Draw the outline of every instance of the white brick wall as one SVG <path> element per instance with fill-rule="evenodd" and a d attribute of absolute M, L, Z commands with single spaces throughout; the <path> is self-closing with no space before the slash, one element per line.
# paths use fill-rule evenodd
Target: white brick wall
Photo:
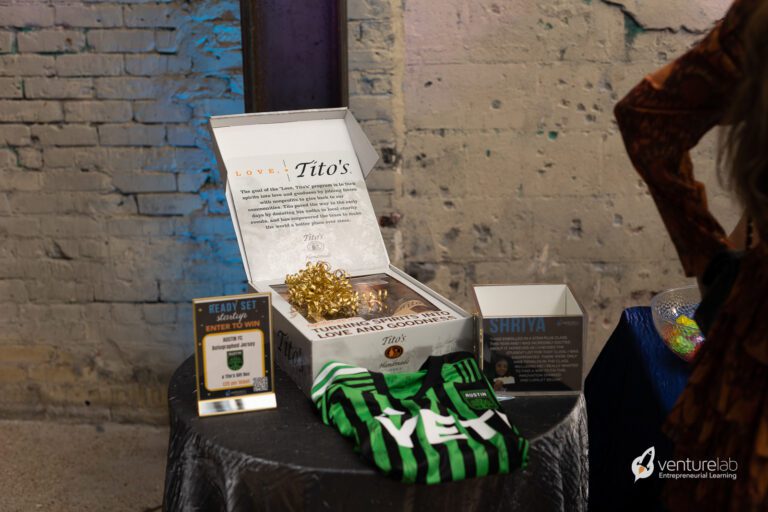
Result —
<path fill-rule="evenodd" d="M 233 246 L 233 233 L 221 202 L 221 187 L 210 155 L 206 119 L 222 106 L 229 112 L 243 111 L 240 61 L 212 58 L 221 53 L 232 53 L 232 41 L 219 41 L 217 31 L 239 29 L 237 1 L 175 2 L 33 2 L 0 6 L 0 321 L 5 327 L 0 334 L 0 409 L 3 414 L 73 415 L 122 420 L 160 421 L 165 416 L 165 390 L 170 373 L 191 351 L 189 302 L 194 296 L 242 291 L 244 275 Z M 202 55 L 210 56 L 203 67 L 191 64 Z"/>
<path fill-rule="evenodd" d="M 12 3 L 0 1 L 0 324 L 0 415 L 75 416 L 98 419 L 162 421 L 165 416 L 167 382 L 173 369 L 192 351 L 190 301 L 193 297 L 242 292 L 244 276 L 205 125 L 208 115 L 243 112 L 239 33 L 237 0 L 71 0 L 44 0 Z M 484 282 L 568 281 L 590 310 L 591 355 L 595 356 L 625 305 L 646 303 L 652 292 L 683 282 L 678 263 L 648 195 L 631 170 L 612 119 L 612 104 L 645 74 L 689 46 L 698 36 L 677 29 L 682 25 L 702 30 L 726 7 L 724 1 L 708 0 L 702 9 L 688 9 L 681 3 L 583 0 L 520 2 L 445 0 L 437 10 L 432 0 L 356 0 L 349 3 L 349 79 L 351 107 L 383 158 L 368 184 L 377 213 L 402 222 L 383 230 L 392 261 L 467 307 L 470 284 Z M 694 157 L 706 182 L 714 184 L 712 140 L 708 138 Z M 712 203 L 732 222 L 734 213 L 723 194 L 711 188 Z"/>
<path fill-rule="evenodd" d="M 646 190 L 630 166 L 613 118 L 613 104 L 645 75 L 687 49 L 706 29 L 728 9 L 729 0 L 709 0 L 694 4 L 656 0 L 646 2 L 586 0 L 519 2 L 447 0 L 437 12 L 431 0 L 410 0 L 405 3 L 404 127 L 407 140 L 401 157 L 402 191 L 393 200 L 401 215 L 402 251 L 406 268 L 464 305 L 469 307 L 471 283 L 569 282 L 590 313 L 590 360 L 594 359 L 619 319 L 623 307 L 647 304 L 654 292 L 685 283 L 675 252 Z M 714 169 L 714 139 L 708 136 L 696 152 L 697 177 L 707 183 L 711 203 L 728 229 L 734 225 L 738 213 L 717 185 Z M 365 109 L 380 110 L 380 103 L 370 103 Z"/>

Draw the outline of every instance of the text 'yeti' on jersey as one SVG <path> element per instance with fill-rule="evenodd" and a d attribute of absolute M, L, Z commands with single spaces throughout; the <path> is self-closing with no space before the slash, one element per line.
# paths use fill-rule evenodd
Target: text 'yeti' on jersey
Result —
<path fill-rule="evenodd" d="M 527 463 L 528 444 L 501 409 L 492 389 L 470 353 L 457 353 L 428 358 L 418 373 L 383 374 L 333 361 L 325 365 L 315 380 L 312 395 L 324 422 L 335 427 L 342 435 L 354 439 L 356 451 L 386 474 L 406 482 L 436 483 L 498 473 L 507 473 Z"/>

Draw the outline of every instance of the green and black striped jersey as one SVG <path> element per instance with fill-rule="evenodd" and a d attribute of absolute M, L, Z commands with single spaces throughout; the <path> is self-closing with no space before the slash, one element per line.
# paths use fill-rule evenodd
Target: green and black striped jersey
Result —
<path fill-rule="evenodd" d="M 443 356 L 431 356 L 416 373 L 383 374 L 337 362 L 328 362 L 315 379 L 311 395 L 325 423 L 335 427 L 343 436 L 352 438 L 363 458 L 377 466 L 382 472 L 402 481 L 431 484 L 499 473 L 507 473 L 527 464 L 528 444 L 501 409 L 492 389 L 470 353 L 456 353 Z"/>

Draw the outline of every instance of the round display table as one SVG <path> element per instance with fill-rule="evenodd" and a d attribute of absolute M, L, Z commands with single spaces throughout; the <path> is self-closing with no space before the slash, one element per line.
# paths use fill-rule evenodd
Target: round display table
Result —
<path fill-rule="evenodd" d="M 382 475 L 359 459 L 351 444 L 332 428 L 323 424 L 309 401 L 283 371 L 275 370 L 278 409 L 203 418 L 197 416 L 193 357 L 189 358 L 176 370 L 169 387 L 170 435 L 163 510 L 212 512 L 255 511 L 376 510 L 419 511 L 423 510 L 492 511 L 586 511 L 588 482 L 587 418 L 583 396 L 521 397 L 501 402 L 508 417 L 531 442 L 528 468 L 507 474 L 434 485 L 403 484 Z"/>

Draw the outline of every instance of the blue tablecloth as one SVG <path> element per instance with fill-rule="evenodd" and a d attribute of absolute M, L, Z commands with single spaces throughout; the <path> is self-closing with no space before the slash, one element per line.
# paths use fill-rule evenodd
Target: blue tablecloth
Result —
<path fill-rule="evenodd" d="M 655 447 L 657 460 L 670 459 L 672 452 L 671 442 L 661 433 L 661 426 L 686 384 L 690 373 L 690 365 L 676 357 L 663 343 L 653 325 L 650 307 L 634 307 L 625 310 L 617 327 L 607 342 L 586 379 L 585 390 L 588 414 L 590 481 L 590 511 L 613 510 L 662 510 L 659 499 L 662 481 L 654 477 L 635 482 L 630 468 L 633 460 L 651 446 Z"/>

